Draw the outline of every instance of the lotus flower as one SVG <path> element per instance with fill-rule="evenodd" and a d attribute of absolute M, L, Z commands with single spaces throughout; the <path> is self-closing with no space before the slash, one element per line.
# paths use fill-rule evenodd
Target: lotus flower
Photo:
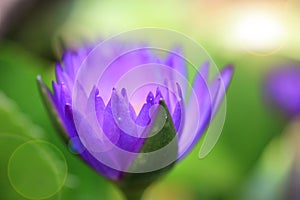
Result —
<path fill-rule="evenodd" d="M 183 51 L 176 47 L 164 57 L 157 55 L 143 45 L 129 53 L 123 55 L 121 49 L 127 45 L 120 43 L 114 44 L 102 51 L 95 49 L 84 48 L 77 51 L 65 51 L 61 62 L 56 63 L 56 80 L 52 82 L 53 93 L 49 90 L 38 76 L 38 81 L 42 95 L 49 111 L 56 125 L 64 133 L 67 140 L 71 141 L 72 147 L 88 165 L 104 177 L 118 184 L 127 193 L 135 188 L 144 188 L 170 169 L 177 162 L 183 159 L 197 142 L 216 113 L 231 79 L 233 71 L 232 66 L 225 67 L 211 82 L 208 77 L 210 62 L 205 62 L 199 71 L 195 72 L 189 85 L 187 65 L 181 57 Z M 103 64 L 107 59 L 107 53 L 116 58 L 107 66 Z M 96 77 L 98 72 L 102 77 Z"/>
<path fill-rule="evenodd" d="M 289 63 L 271 70 L 268 74 L 265 80 L 265 85 L 264 89 L 265 95 L 268 101 L 269 102 L 283 113 L 286 117 L 296 117 L 300 115 L 300 65 L 296 63 Z"/>

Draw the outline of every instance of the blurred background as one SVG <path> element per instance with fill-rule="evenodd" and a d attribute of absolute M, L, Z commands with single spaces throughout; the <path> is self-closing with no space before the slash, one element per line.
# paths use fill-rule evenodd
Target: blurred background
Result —
<path fill-rule="evenodd" d="M 64 48 L 75 48 L 89 41 L 99 40 L 121 32 L 144 27 L 158 27 L 176 30 L 194 39 L 206 49 L 219 68 L 231 63 L 235 64 L 235 73 L 227 95 L 227 116 L 222 134 L 217 144 L 211 153 L 203 159 L 198 159 L 199 145 L 195 147 L 192 153 L 182 162 L 164 179 L 147 190 L 144 199 L 167 200 L 253 200 L 300 199 L 299 149 L 298 142 L 300 131 L 299 118 L 289 116 L 270 104 L 264 89 L 265 78 L 273 69 L 290 64 L 300 67 L 300 2 L 296 0 L 172 0 L 159 1 L 133 0 L 128 1 L 106 0 L 91 0 L 87 1 L 75 0 L 0 0 L 0 165 L 0 199 L 6 200 L 39 199 L 106 200 L 123 198 L 118 190 L 111 184 L 99 176 L 66 148 L 51 124 L 38 93 L 35 77 L 40 73 L 49 86 L 53 78 L 55 61 L 59 60 Z M 296 85 L 294 90 L 300 90 Z"/>

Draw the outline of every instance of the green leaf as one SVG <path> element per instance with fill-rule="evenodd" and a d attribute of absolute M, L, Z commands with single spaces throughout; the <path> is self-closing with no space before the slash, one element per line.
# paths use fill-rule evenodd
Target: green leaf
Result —
<path fill-rule="evenodd" d="M 46 82 L 50 81 L 53 74 L 52 70 L 45 68 L 53 65 L 53 64 L 34 55 L 25 50 L 21 47 L 16 44 L 9 42 L 2 41 L 0 45 L 0 89 L 11 99 L 13 99 L 20 109 L 20 111 L 26 114 L 35 124 L 39 124 L 45 130 L 49 132 L 53 130 L 50 124 L 39 96 L 38 91 L 36 85 L 36 79 L 37 74 L 42 74 Z"/>
<path fill-rule="evenodd" d="M 15 103 L 15 102 L 10 99 L 0 90 L 0 119 L 1 121 L 0 132 L 5 133 L 10 133 L 19 136 L 34 139 L 39 139 L 44 138 L 45 134 L 42 129 L 38 126 L 32 123 L 28 116 L 21 113 L 18 107 Z"/>
<path fill-rule="evenodd" d="M 0 90 L 0 119 L 1 123 L 0 130 L 0 144 L 1 148 L 0 155 L 0 171 L 4 173 L 0 173 L 0 190 L 2 191 L 0 195 L 0 199 L 5 199 L 26 200 L 16 192 L 12 187 L 8 179 L 7 171 L 8 169 L 8 161 L 12 154 L 18 146 L 31 139 L 38 138 L 43 138 L 45 135 L 42 129 L 36 125 L 32 123 L 28 116 L 20 112 L 18 107 L 15 102 L 10 99 Z"/>

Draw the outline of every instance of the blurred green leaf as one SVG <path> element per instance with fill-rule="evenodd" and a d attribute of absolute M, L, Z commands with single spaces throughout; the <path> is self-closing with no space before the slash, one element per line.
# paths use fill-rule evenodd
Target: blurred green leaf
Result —
<path fill-rule="evenodd" d="M 16 104 L 4 94 L 0 90 L 0 119 L 1 123 L 0 130 L 0 144 L 1 148 L 0 155 L 0 188 L 2 192 L 0 194 L 0 199 L 6 199 L 21 200 L 26 199 L 17 193 L 12 187 L 8 179 L 7 169 L 9 159 L 13 153 L 20 145 L 29 140 L 35 138 L 42 138 L 46 135 L 41 128 L 31 122 L 31 120 L 25 115 L 20 112 Z M 58 198 L 54 195 L 53 200 Z"/>
<path fill-rule="evenodd" d="M 28 117 L 20 112 L 16 104 L 11 100 L 7 97 L 0 90 L 0 122 L 1 120 L 0 132 L 5 133 L 10 133 L 21 137 L 32 138 L 41 138 L 45 136 L 45 134 L 41 128 L 32 123 Z"/>
<path fill-rule="evenodd" d="M 39 74 L 43 74 L 47 80 L 51 77 L 53 73 L 47 73 L 46 68 L 50 63 L 35 56 L 25 51 L 16 45 L 12 43 L 7 42 L 0 45 L 0 72 L 1 76 L 0 83 L 0 88 L 7 96 L 15 101 L 24 113 L 31 117 L 34 122 L 40 125 L 47 130 L 49 130 L 49 123 L 39 96 L 36 83 L 36 76 Z"/>

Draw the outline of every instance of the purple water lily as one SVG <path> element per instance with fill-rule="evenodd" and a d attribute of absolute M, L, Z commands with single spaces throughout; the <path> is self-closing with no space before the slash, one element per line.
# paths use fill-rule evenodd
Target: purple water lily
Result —
<path fill-rule="evenodd" d="M 101 61 L 105 59 L 105 55 L 90 49 L 81 49 L 77 51 L 65 51 L 61 61 L 56 64 L 56 76 L 57 80 L 52 82 L 53 92 L 48 89 L 39 77 L 39 84 L 46 103 L 50 104 L 49 110 L 56 122 L 66 134 L 66 138 L 72 142 L 72 147 L 81 157 L 87 163 L 102 176 L 115 181 L 121 181 L 132 168 L 141 174 L 138 168 L 140 162 L 146 169 L 155 159 L 142 157 L 138 163 L 135 162 L 141 153 L 152 152 L 169 143 L 174 143 L 171 147 L 175 159 L 166 152 L 158 154 L 165 156 L 158 160 L 162 162 L 169 157 L 175 162 L 182 159 L 191 149 L 201 136 L 216 113 L 231 79 L 233 71 L 232 66 L 225 67 L 213 80 L 209 82 L 209 62 L 205 62 L 198 72 L 193 74 L 194 78 L 191 85 L 187 84 L 188 74 L 187 65 L 180 56 L 182 53 L 180 49 L 176 48 L 164 58 L 156 55 L 143 46 L 131 54 L 124 56 L 119 56 L 118 50 L 122 45 L 120 44 L 109 50 L 114 51 L 116 59 L 110 64 L 109 68 L 105 68 L 94 59 L 87 59 L 94 56 Z M 89 83 L 92 87 L 88 88 L 84 82 L 91 82 L 96 73 L 93 69 L 93 65 L 97 67 L 97 72 L 101 71 L 102 76 L 94 83 Z M 136 88 L 141 81 L 150 83 L 152 78 L 159 80 L 161 84 L 150 84 Z M 130 78 L 126 78 L 125 74 L 131 72 Z M 168 166 L 166 162 L 161 168 Z M 153 140 L 148 139 L 153 134 Z M 146 172 L 154 171 L 149 168 Z"/>
<path fill-rule="evenodd" d="M 300 67 L 299 63 L 295 63 L 291 64 L 286 64 L 283 66 L 278 67 L 270 71 L 266 78 L 265 83 L 265 95 L 269 102 L 281 111 L 285 116 L 290 117 L 295 117 L 300 115 Z"/>

